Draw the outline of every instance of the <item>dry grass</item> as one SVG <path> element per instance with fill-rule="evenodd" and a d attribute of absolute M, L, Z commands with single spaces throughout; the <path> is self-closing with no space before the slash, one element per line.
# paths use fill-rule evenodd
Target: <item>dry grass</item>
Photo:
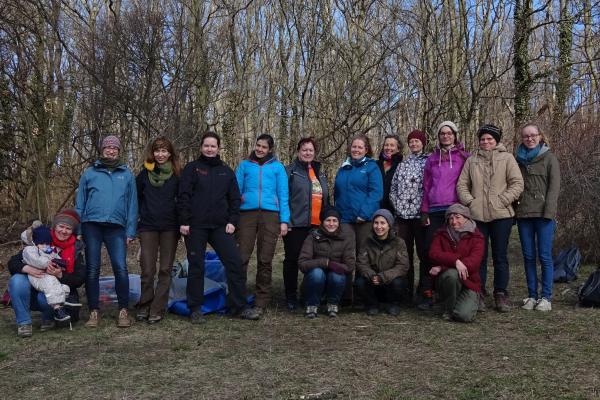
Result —
<path fill-rule="evenodd" d="M 437 316 L 406 308 L 399 317 L 381 316 L 370 319 L 358 310 L 344 310 L 336 321 L 323 317 L 310 321 L 279 309 L 276 303 L 260 322 L 248 322 L 213 315 L 205 326 L 192 326 L 182 318 L 172 315 L 156 326 L 137 323 L 131 329 L 119 330 L 114 325 L 115 309 L 108 310 L 99 330 L 89 330 L 77 325 L 73 331 L 57 330 L 41 333 L 35 327 L 32 339 L 18 339 L 15 334 L 14 317 L 11 310 L 0 310 L 0 398 L 79 398 L 134 399 L 142 398 L 247 399 L 435 399 L 537 399 L 541 398 L 588 399 L 600 398 L 600 349 L 599 310 L 573 309 L 577 284 L 555 287 L 554 311 L 547 314 L 516 309 L 505 315 L 491 311 L 480 315 L 474 324 L 445 323 Z M 512 292 L 515 303 L 526 294 L 517 244 L 512 242 Z M 276 302 L 281 300 L 281 255 L 279 251 L 275 276 Z M 131 270 L 135 269 L 135 256 L 130 256 Z M 590 266 L 581 274 L 587 276 Z M 6 271 L 0 281 L 6 281 Z"/>

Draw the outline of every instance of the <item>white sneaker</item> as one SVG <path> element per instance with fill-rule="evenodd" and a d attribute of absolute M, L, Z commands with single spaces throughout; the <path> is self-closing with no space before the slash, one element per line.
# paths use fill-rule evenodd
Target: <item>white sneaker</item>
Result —
<path fill-rule="evenodd" d="M 541 298 L 537 303 L 535 307 L 535 310 L 540 311 L 551 311 L 552 309 L 551 304 L 550 300 L 549 302 L 546 298 Z"/>
<path fill-rule="evenodd" d="M 537 303 L 536 299 L 532 298 L 527 298 L 523 300 L 523 304 L 521 307 L 522 309 L 527 310 L 534 310 L 535 307 Z"/>

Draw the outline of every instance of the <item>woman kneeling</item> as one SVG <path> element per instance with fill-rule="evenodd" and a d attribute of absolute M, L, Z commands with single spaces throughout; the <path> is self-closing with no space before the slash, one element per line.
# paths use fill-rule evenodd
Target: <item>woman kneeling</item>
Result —
<path fill-rule="evenodd" d="M 444 308 L 443 319 L 448 320 L 454 320 L 462 322 L 472 322 L 475 318 L 478 308 L 478 297 L 481 289 L 480 285 L 479 268 L 484 252 L 484 239 L 471 218 L 469 209 L 459 204 L 454 204 L 448 208 L 445 215 L 446 219 L 446 226 L 441 228 L 435 233 L 429 254 L 430 262 L 435 266 L 430 269 L 430 274 L 435 277 L 439 295 Z"/>
<path fill-rule="evenodd" d="M 407 275 L 409 268 L 408 256 L 405 241 L 396 235 L 392 228 L 394 221 L 393 215 L 387 209 L 380 209 L 373 214 L 372 233 L 360 250 L 357 260 L 357 274 L 355 285 L 358 292 L 363 299 L 369 316 L 373 316 L 379 313 L 378 299 L 384 297 L 389 304 L 388 313 L 395 316 L 399 314 L 399 303 L 406 298 L 408 286 Z"/>
<path fill-rule="evenodd" d="M 326 292 L 327 304 L 327 312 L 330 317 L 336 317 L 338 312 L 338 305 L 345 288 L 347 276 L 353 272 L 355 264 L 355 238 L 353 230 L 346 226 L 340 225 L 340 213 L 334 208 L 328 208 L 321 213 L 321 225 L 310 233 L 305 240 L 298 261 L 299 269 L 305 274 L 304 281 L 304 294 L 306 305 L 306 318 L 316 318 L 322 295 Z"/>

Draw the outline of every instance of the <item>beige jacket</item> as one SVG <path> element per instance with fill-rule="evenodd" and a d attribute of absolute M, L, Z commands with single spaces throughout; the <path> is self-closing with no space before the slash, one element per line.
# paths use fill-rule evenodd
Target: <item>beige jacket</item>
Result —
<path fill-rule="evenodd" d="M 460 202 L 469 207 L 473 219 L 482 222 L 487 222 L 498 219 L 514 217 L 515 213 L 512 204 L 518 199 L 524 188 L 524 182 L 518 165 L 513 155 L 507 151 L 505 146 L 500 142 L 493 151 L 477 150 L 467 159 L 457 183 L 457 192 Z"/>

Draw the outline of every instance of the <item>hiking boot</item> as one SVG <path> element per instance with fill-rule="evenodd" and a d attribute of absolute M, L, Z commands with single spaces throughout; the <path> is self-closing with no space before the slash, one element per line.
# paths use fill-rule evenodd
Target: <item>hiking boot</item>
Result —
<path fill-rule="evenodd" d="M 69 314 L 67 314 L 64 307 L 61 306 L 56 308 L 53 311 L 54 319 L 55 321 L 64 322 L 69 321 L 71 318 Z"/>
<path fill-rule="evenodd" d="M 90 328 L 94 328 L 98 327 L 99 322 L 100 318 L 98 310 L 91 310 L 90 312 L 88 321 L 85 324 L 85 326 Z"/>
<path fill-rule="evenodd" d="M 398 316 L 400 313 L 400 308 L 398 305 L 392 304 L 394 305 L 390 305 L 387 310 L 388 314 L 392 315 L 393 316 Z"/>
<path fill-rule="evenodd" d="M 64 304 L 65 306 L 74 307 L 82 307 L 82 303 L 79 301 L 78 296 L 72 293 L 66 297 Z"/>
<path fill-rule="evenodd" d="M 22 324 L 17 326 L 17 333 L 18 337 L 23 338 L 31 337 L 32 335 L 32 325 L 30 324 Z"/>
<path fill-rule="evenodd" d="M 537 303 L 537 301 L 533 298 L 530 297 L 523 300 L 523 304 L 521 307 L 522 309 L 527 310 L 534 310 L 535 307 Z"/>
<path fill-rule="evenodd" d="M 204 317 L 201 311 L 197 310 L 195 311 L 193 311 L 190 316 L 190 322 L 193 324 L 198 325 L 206 323 L 207 321 Z"/>
<path fill-rule="evenodd" d="M 552 310 L 551 303 L 550 301 L 545 298 L 542 297 L 537 303 L 535 306 L 535 310 L 545 312 L 550 311 Z"/>
<path fill-rule="evenodd" d="M 43 332 L 53 329 L 55 326 L 55 322 L 52 320 L 42 320 L 41 323 L 40 327 L 40 331 Z"/>
<path fill-rule="evenodd" d="M 420 303 L 417 305 L 417 309 L 421 310 L 422 311 L 432 311 L 433 309 L 433 291 L 431 290 L 425 290 L 422 295 L 422 299 Z"/>
<path fill-rule="evenodd" d="M 334 304 L 327 304 L 327 312 L 329 317 L 334 318 L 338 316 L 338 310 L 339 312 L 338 305 Z"/>
<path fill-rule="evenodd" d="M 260 319 L 261 315 L 256 308 L 252 308 L 248 307 L 243 310 L 239 315 L 240 318 L 246 320 L 251 320 L 255 321 Z"/>
<path fill-rule="evenodd" d="M 506 293 L 502 292 L 498 292 L 494 294 L 495 307 L 498 312 L 504 313 L 509 312 L 511 308 L 508 296 Z"/>
<path fill-rule="evenodd" d="M 150 315 L 147 320 L 147 323 L 150 324 L 155 324 L 161 321 L 164 318 L 160 315 Z"/>
<path fill-rule="evenodd" d="M 482 312 L 482 313 L 487 311 L 487 307 L 485 303 L 485 298 L 484 294 L 480 293 L 479 292 L 478 299 L 478 312 Z"/>
<path fill-rule="evenodd" d="M 372 307 L 368 307 L 366 312 L 367 316 L 375 316 L 379 314 L 379 309 L 376 307 L 370 306 Z"/>
<path fill-rule="evenodd" d="M 442 315 L 442 319 L 445 321 L 449 321 L 447 322 L 453 321 L 453 318 L 451 313 L 449 312 L 445 312 Z"/>
<path fill-rule="evenodd" d="M 149 318 L 149 307 L 143 306 L 144 307 L 139 307 L 136 313 L 136 315 L 135 317 L 137 321 L 141 321 L 148 320 Z"/>
<path fill-rule="evenodd" d="M 306 308 L 305 317 L 311 319 L 316 318 L 318 315 L 318 307 L 316 306 L 307 306 Z"/>
<path fill-rule="evenodd" d="M 128 310 L 125 308 L 121 309 L 120 308 L 119 314 L 117 320 L 117 327 L 122 328 L 127 328 L 131 326 L 131 321 L 128 314 Z"/>
<path fill-rule="evenodd" d="M 293 313 L 297 311 L 298 305 L 298 303 L 296 299 L 288 299 L 286 302 L 286 306 L 288 311 Z"/>

